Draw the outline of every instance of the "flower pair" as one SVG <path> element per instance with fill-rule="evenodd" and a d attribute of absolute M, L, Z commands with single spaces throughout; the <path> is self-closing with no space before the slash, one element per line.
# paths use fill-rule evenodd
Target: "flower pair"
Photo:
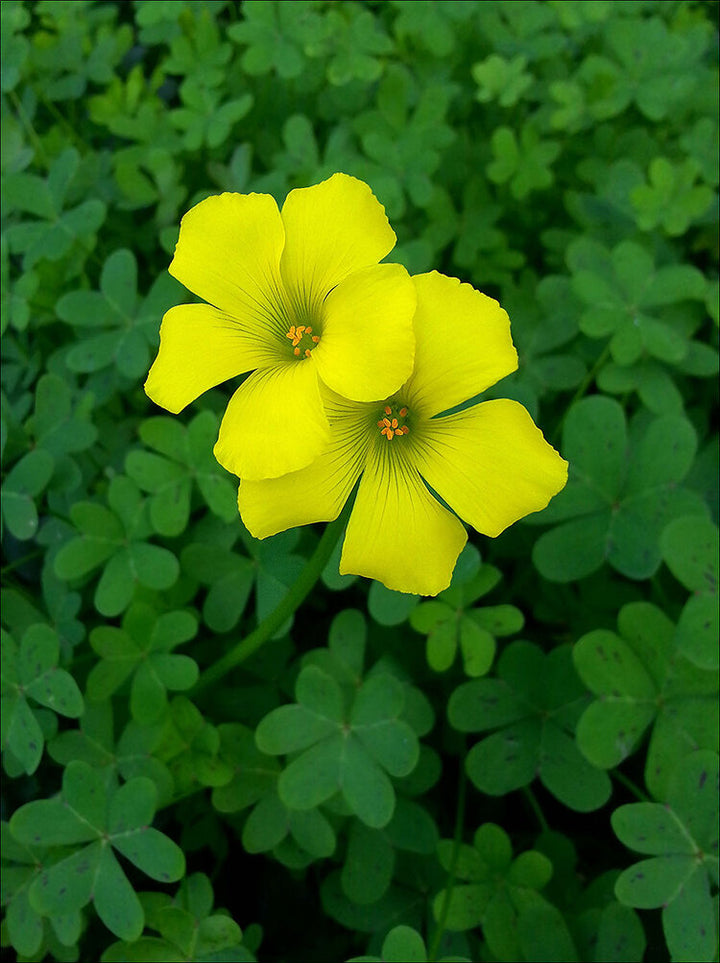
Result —
<path fill-rule="evenodd" d="M 239 509 L 248 530 L 260 539 L 297 525 L 335 519 L 360 479 L 344 543 L 340 571 L 372 576 L 394 590 L 433 595 L 447 587 L 467 534 L 457 515 L 492 537 L 526 514 L 542 509 L 565 484 L 568 466 L 546 442 L 524 408 L 513 401 L 492 401 L 444 415 L 518 367 L 507 315 L 496 302 L 455 279 L 433 272 L 411 278 L 400 265 L 379 264 L 397 240 L 378 201 L 363 182 L 339 173 L 318 185 L 290 192 L 280 213 L 271 196 L 226 194 L 206 199 L 185 215 L 170 272 L 207 303 L 173 307 L 163 318 L 160 350 L 145 386 L 150 398 L 175 413 L 206 390 L 235 375 L 253 371 L 233 394 L 222 422 L 215 453 L 222 466 L 240 476 Z"/>

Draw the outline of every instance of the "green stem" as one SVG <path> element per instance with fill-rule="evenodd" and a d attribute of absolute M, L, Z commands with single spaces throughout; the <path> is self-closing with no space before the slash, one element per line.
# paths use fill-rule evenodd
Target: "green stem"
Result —
<path fill-rule="evenodd" d="M 610 343 L 608 342 L 603 350 L 596 360 L 592 367 L 578 387 L 574 395 L 565 408 L 565 414 L 558 423 L 555 428 L 552 435 L 552 440 L 556 441 L 564 422 L 565 416 L 570 410 L 574 404 L 582 398 L 591 384 L 595 379 L 597 374 L 607 360 L 610 355 Z"/>
<path fill-rule="evenodd" d="M 541 827 L 542 832 L 549 832 L 549 825 L 539 804 L 535 795 L 530 787 L 526 786 L 523 791 Z"/>
<path fill-rule="evenodd" d="M 612 770 L 610 774 L 641 802 L 646 802 L 650 801 L 648 796 L 639 789 L 632 780 L 627 777 L 621 771 L 617 770 Z"/>
<path fill-rule="evenodd" d="M 429 963 L 436 961 L 442 939 L 445 931 L 456 874 L 464 830 L 466 794 L 465 753 L 460 760 L 460 770 L 458 788 L 458 795 L 453 846 L 446 884 L 443 895 L 443 901 L 435 930 L 431 939 L 428 951 L 428 959 Z"/>
<path fill-rule="evenodd" d="M 317 547 L 287 594 L 275 609 L 245 638 L 238 643 L 223 657 L 203 671 L 200 678 L 191 691 L 193 696 L 204 690 L 222 678 L 256 652 L 299 607 L 315 585 L 330 557 L 344 529 L 352 505 L 349 500 L 340 515 L 335 521 L 328 524 Z"/>

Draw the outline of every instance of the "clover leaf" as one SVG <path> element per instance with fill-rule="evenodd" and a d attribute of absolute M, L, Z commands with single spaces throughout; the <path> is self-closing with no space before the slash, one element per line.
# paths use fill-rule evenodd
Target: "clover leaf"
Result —
<path fill-rule="evenodd" d="M 425 942 L 419 933 L 411 927 L 406 925 L 399 925 L 392 928 L 383 941 L 381 952 L 382 956 L 366 955 L 350 958 L 346 963 L 427 963 L 428 953 Z M 453 955 L 438 957 L 438 963 L 469 963 L 469 957 Z"/>
<path fill-rule="evenodd" d="M 95 591 L 94 602 L 98 611 L 107 616 L 119 615 L 131 601 L 137 584 L 156 590 L 167 589 L 176 581 L 180 566 L 174 554 L 165 548 L 144 541 L 151 532 L 146 506 L 134 482 L 123 476 L 114 476 L 108 488 L 108 507 L 95 502 L 80 501 L 71 507 L 70 515 L 79 533 L 62 546 L 55 558 L 55 573 L 63 580 L 79 579 L 102 566 L 103 572 Z"/>
<path fill-rule="evenodd" d="M 613 813 L 611 821 L 616 835 L 626 846 L 650 857 L 626 869 L 617 881 L 615 889 L 618 899 L 624 904 L 643 909 L 662 907 L 663 928 L 672 959 L 686 961 L 712 961 L 716 958 L 718 937 L 716 905 L 711 897 L 711 887 L 718 883 L 718 755 L 711 751 L 697 751 L 685 756 L 679 762 L 669 781 L 666 804 L 638 803 L 621 806 Z"/>
<path fill-rule="evenodd" d="M 717 526 L 710 521 L 699 517 L 684 517 L 673 520 L 662 533 L 661 544 L 664 560 L 677 579 L 693 593 L 686 603 L 680 616 L 675 635 L 675 642 L 679 651 L 698 667 L 709 670 L 718 668 L 718 637 L 720 633 L 718 622 L 718 559 L 719 551 Z"/>
<path fill-rule="evenodd" d="M 426 657 L 429 665 L 436 672 L 446 671 L 452 666 L 459 648 L 466 675 L 474 677 L 484 675 L 489 671 L 495 656 L 496 639 L 520 631 L 525 623 L 522 612 L 513 605 L 474 607 L 475 602 L 493 589 L 501 579 L 501 572 L 495 566 L 484 564 L 468 579 L 462 580 L 457 577 L 457 569 L 450 588 L 439 594 L 436 600 L 422 603 L 410 613 L 410 624 L 417 631 L 427 635 Z"/>
<path fill-rule="evenodd" d="M 259 75 L 274 71 L 283 79 L 298 77 L 306 67 L 306 46 L 322 41 L 327 31 L 327 23 L 311 3 L 301 0 L 292 4 L 271 4 L 249 0 L 242 8 L 243 17 L 241 21 L 230 26 L 227 32 L 230 38 L 245 48 L 241 61 L 244 70 L 251 75 Z"/>
<path fill-rule="evenodd" d="M 73 847 L 72 852 L 44 870 L 30 886 L 28 895 L 31 907 L 44 917 L 76 913 L 92 900 L 99 917 L 111 931 L 122 938 L 135 940 L 143 930 L 144 914 L 136 894 L 114 854 L 115 850 L 152 878 L 162 882 L 170 882 L 182 878 L 186 863 L 181 850 L 169 838 L 150 826 L 156 809 L 156 792 L 153 782 L 142 777 L 132 779 L 118 788 L 84 762 L 73 761 L 65 768 L 61 796 L 27 803 L 15 812 L 10 822 L 10 831 L 17 842 L 31 847 L 41 841 L 46 846 Z"/>
<path fill-rule="evenodd" d="M 513 858 L 511 841 L 502 828 L 492 823 L 485 823 L 474 834 L 473 845 L 457 844 L 450 840 L 442 840 L 438 847 L 438 855 L 443 868 L 454 874 L 456 881 L 449 894 L 444 890 L 437 894 L 433 903 L 433 913 L 437 920 L 446 912 L 445 926 L 450 930 L 465 930 L 480 926 L 490 951 L 497 959 L 574 959 L 574 946 L 560 914 L 540 893 L 552 876 L 552 863 L 543 853 L 530 849 Z M 548 917 L 561 923 L 564 954 L 556 957 L 552 952 L 545 954 L 552 947 L 543 945 L 543 925 Z"/>
<path fill-rule="evenodd" d="M 161 736 L 156 727 L 141 726 L 133 720 L 128 721 L 116 740 L 113 714 L 112 699 L 97 703 L 87 700 L 84 713 L 80 720 L 79 729 L 70 729 L 60 733 L 48 742 L 48 753 L 55 762 L 65 766 L 76 759 L 85 763 L 97 770 L 107 769 L 111 773 L 119 775 L 126 781 L 139 776 L 150 778 L 155 785 L 159 806 L 165 806 L 172 800 L 174 783 L 167 766 L 153 754 Z"/>
<path fill-rule="evenodd" d="M 653 726 L 646 759 L 645 778 L 649 790 L 657 799 L 665 799 L 672 774 L 688 751 L 697 748 L 718 749 L 717 673 L 702 670 L 686 660 L 675 644 L 675 628 L 665 614 L 650 603 L 636 602 L 623 606 L 618 617 L 618 634 L 604 629 L 593 630 L 579 639 L 573 650 L 573 659 L 580 677 L 598 698 L 583 713 L 577 728 L 577 742 L 584 755 L 595 765 L 608 769 L 617 765 L 636 750 L 646 730 Z"/>
<path fill-rule="evenodd" d="M 71 183 L 79 168 L 80 156 L 74 148 L 69 147 L 54 160 L 46 180 L 28 172 L 17 172 L 4 178 L 3 187 L 7 194 L 3 193 L 4 206 L 8 214 L 17 210 L 34 218 L 11 224 L 5 230 L 11 253 L 23 254 L 23 268 L 28 270 L 43 259 L 58 260 L 69 253 L 74 244 L 81 243 L 92 247 L 94 236 L 106 217 L 106 204 L 97 198 L 83 201 L 66 210 L 66 203 Z"/>
<path fill-rule="evenodd" d="M 217 727 L 208 722 L 194 704 L 187 698 L 178 696 L 171 701 L 153 746 L 153 754 L 162 762 L 166 764 L 174 780 L 176 796 L 186 794 L 202 786 L 216 787 L 226 785 L 233 778 L 233 767 L 220 756 L 220 734 Z"/>
<path fill-rule="evenodd" d="M 461 732 L 495 731 L 472 747 L 466 758 L 466 770 L 472 782 L 483 793 L 499 796 L 528 785 L 538 776 L 547 790 L 572 809 L 586 813 L 606 803 L 611 787 L 607 775 L 583 758 L 574 741 L 574 728 L 586 702 L 584 689 L 573 668 L 569 647 L 558 647 L 545 656 L 537 646 L 525 641 L 515 641 L 504 650 L 497 664 L 497 678 L 476 679 L 457 686 L 449 701 L 448 717 L 453 727 Z"/>
<path fill-rule="evenodd" d="M 68 352 L 66 357 L 68 368 L 79 373 L 98 372 L 114 365 L 122 375 L 134 381 L 146 372 L 149 366 L 151 349 L 156 345 L 158 319 L 172 304 L 177 297 L 177 282 L 167 274 L 160 274 L 144 298 L 137 293 L 138 269 L 135 255 L 127 249 L 119 249 L 109 256 L 104 263 L 100 276 L 100 291 L 82 290 L 69 291 L 59 299 L 56 310 L 61 319 L 79 329 L 85 335 Z M 103 329 L 99 334 L 92 330 Z"/>
<path fill-rule="evenodd" d="M 142 451 L 130 451 L 126 458 L 125 467 L 128 474 L 142 490 L 151 494 L 149 505 L 150 519 L 157 533 L 170 536 L 180 534 L 187 526 L 191 505 L 191 497 L 194 481 L 211 511 L 228 523 L 237 518 L 236 487 L 218 464 L 212 453 L 212 447 L 217 437 L 218 419 L 212 412 L 205 410 L 195 416 L 186 428 L 173 419 L 162 417 L 145 419 L 140 428 L 140 436 L 144 443 L 159 454 Z"/>
<path fill-rule="evenodd" d="M 516 200 L 521 200 L 534 191 L 546 188 L 552 184 L 553 176 L 550 167 L 560 154 L 560 145 L 555 141 L 541 139 L 539 133 L 529 124 L 524 124 L 519 139 L 511 128 L 503 126 L 496 128 L 491 138 L 491 145 L 494 158 L 486 167 L 487 175 L 491 181 L 497 184 L 509 183 L 511 193 Z"/>
<path fill-rule="evenodd" d="M 659 226 L 671 237 L 682 235 L 688 228 L 708 211 L 714 199 L 714 192 L 707 184 L 696 184 L 701 172 L 699 164 L 693 159 L 687 159 L 679 164 L 674 164 L 665 157 L 657 157 L 650 163 L 648 171 L 648 183 L 639 185 L 631 192 L 631 200 L 637 214 L 637 223 L 641 230 L 649 231 Z"/>
<path fill-rule="evenodd" d="M 183 571 L 209 589 L 202 607 L 203 620 L 209 628 L 218 633 L 228 632 L 236 626 L 246 607 L 256 577 L 256 568 L 252 560 L 224 545 L 216 542 L 205 541 L 192 543 L 184 548 L 181 554 L 181 566 Z"/>
<path fill-rule="evenodd" d="M 552 581 L 566 582 L 585 577 L 598 569 L 605 561 L 622 574 L 633 579 L 649 578 L 661 563 L 660 536 L 670 520 L 679 515 L 708 515 L 704 499 L 679 484 L 689 472 L 696 452 L 696 434 L 690 422 L 682 416 L 669 415 L 631 425 L 629 437 L 623 410 L 617 402 L 601 395 L 583 399 L 571 407 L 565 419 L 562 449 L 570 464 L 568 485 L 542 514 L 529 523 L 546 521 L 562 523 L 540 536 L 533 549 L 533 560 L 540 573 Z"/>
<path fill-rule="evenodd" d="M 96 702 L 106 699 L 121 686 L 126 679 L 131 678 L 130 697 L 130 710 L 133 717 L 142 724 L 150 724 L 159 720 L 165 712 L 168 689 L 174 691 L 188 689 L 198 680 L 198 666 L 191 657 L 171 653 L 174 648 L 192 638 L 197 633 L 197 619 L 188 612 L 179 611 L 157 614 L 153 608 L 143 603 L 134 603 L 124 614 L 121 629 L 110 626 L 99 626 L 90 632 L 90 644 L 101 659 L 91 669 L 87 683 L 87 695 Z"/>
<path fill-rule="evenodd" d="M 533 83 L 533 76 L 525 71 L 527 59 L 520 55 L 508 60 L 493 53 L 483 61 L 473 65 L 471 73 L 479 88 L 475 95 L 481 103 L 496 99 L 501 107 L 513 107 Z"/>
<path fill-rule="evenodd" d="M 591 338 L 602 338 L 612 335 L 609 348 L 615 361 L 623 365 L 633 364 L 646 353 L 664 362 L 676 364 L 684 360 L 689 348 L 688 338 L 662 312 L 666 306 L 689 300 L 699 300 L 704 297 L 706 282 L 698 268 L 685 264 L 671 264 L 656 268 L 651 257 L 643 247 L 633 241 L 622 241 L 610 253 L 601 243 L 581 237 L 568 247 L 567 260 L 573 274 L 573 287 L 576 293 L 588 306 L 579 319 L 580 329 Z"/>
<path fill-rule="evenodd" d="M 3 865 L 3 904 L 6 908 L 5 925 L 10 943 L 21 956 L 30 957 L 43 954 L 43 948 L 60 959 L 65 951 L 75 949 L 82 930 L 82 920 L 80 912 L 42 917 L 30 904 L 29 891 L 33 883 L 54 860 L 46 846 L 22 845 L 11 836 L 8 823 L 3 821 L 0 827 Z"/>
<path fill-rule="evenodd" d="M 73 676 L 58 666 L 60 650 L 57 634 L 47 625 L 38 624 L 26 629 L 19 647 L 10 634 L 2 632 L 2 750 L 9 749 L 27 774 L 35 772 L 41 760 L 44 742 L 43 728 L 28 700 L 67 717 L 76 718 L 82 715 L 84 709 L 83 698 Z"/>
<path fill-rule="evenodd" d="M 111 944 L 102 955 L 102 963 L 145 963 L 149 960 L 174 959 L 193 961 L 228 958 L 249 960 L 254 959 L 241 944 L 243 935 L 237 923 L 223 911 L 213 913 L 214 894 L 210 881 L 204 873 L 195 873 L 184 878 L 174 898 L 162 893 L 149 893 L 139 895 L 145 914 L 145 926 L 160 935 L 144 935 L 134 942 L 121 941 Z"/>
<path fill-rule="evenodd" d="M 404 708 L 403 686 L 391 675 L 379 674 L 363 681 L 349 705 L 341 688 L 334 678 L 314 665 L 308 665 L 301 671 L 296 684 L 297 703 L 279 707 L 261 721 L 256 734 L 258 747 L 268 755 L 292 755 L 278 782 L 279 795 L 289 808 L 303 811 L 313 809 L 339 792 L 351 810 L 368 826 L 379 828 L 390 822 L 395 806 L 395 793 L 389 776 L 400 777 L 410 773 L 418 761 L 418 739 L 408 724 L 399 718 Z"/>

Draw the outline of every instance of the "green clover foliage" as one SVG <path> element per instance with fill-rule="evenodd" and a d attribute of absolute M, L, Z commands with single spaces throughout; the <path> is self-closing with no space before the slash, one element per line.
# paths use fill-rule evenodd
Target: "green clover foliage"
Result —
<path fill-rule="evenodd" d="M 666 415 L 646 422 L 636 421 L 628 431 L 623 410 L 616 400 L 594 395 L 573 405 L 565 418 L 562 449 L 570 464 L 568 484 L 543 514 L 529 518 L 530 523 L 555 522 L 558 526 L 540 536 L 533 549 L 533 561 L 541 574 L 552 581 L 566 582 L 592 574 L 607 561 L 615 570 L 634 580 L 651 577 L 661 564 L 660 538 L 667 523 L 677 515 L 708 515 L 705 500 L 680 484 L 692 465 L 696 450 L 696 434 L 691 424 L 684 416 Z"/>
<path fill-rule="evenodd" d="M 180 566 L 174 554 L 167 549 L 144 541 L 152 532 L 146 504 L 134 482 L 123 476 L 114 476 L 108 488 L 108 507 L 95 502 L 77 502 L 71 509 L 71 517 L 79 533 L 62 546 L 55 558 L 55 572 L 63 580 L 78 580 L 100 567 L 104 569 L 94 593 L 95 606 L 100 613 L 107 616 L 119 615 L 130 604 L 138 584 L 150 589 L 167 589 L 176 581 Z"/>
<path fill-rule="evenodd" d="M 17 842 L 24 846 L 74 847 L 69 855 L 58 852 L 58 859 L 36 877 L 28 891 L 29 904 L 39 914 L 52 917 L 75 913 L 92 901 L 99 917 L 111 931 L 122 938 L 135 940 L 143 930 L 144 914 L 140 902 L 115 855 L 115 850 L 153 879 L 170 883 L 184 875 L 185 861 L 182 852 L 170 839 L 151 826 L 156 807 L 156 790 L 151 780 L 140 777 L 130 780 L 119 788 L 85 763 L 72 760 L 65 769 L 61 796 L 27 803 L 15 812 L 10 822 L 10 831 Z"/>
<path fill-rule="evenodd" d="M 662 907 L 663 928 L 672 959 L 680 961 L 710 961 L 716 958 L 718 945 L 717 906 L 711 895 L 711 887 L 718 885 L 718 754 L 706 750 L 691 753 L 680 759 L 670 778 L 666 803 L 635 803 L 619 807 L 612 815 L 612 826 L 619 839 L 628 847 L 650 857 L 626 869 L 618 879 L 615 888 L 618 899 L 625 904 L 644 909 Z"/>
<path fill-rule="evenodd" d="M 610 794 L 610 783 L 606 774 L 582 756 L 574 741 L 574 729 L 586 703 L 586 693 L 573 668 L 569 646 L 557 647 L 545 656 L 537 646 L 525 641 L 515 641 L 505 648 L 498 661 L 496 678 L 476 679 L 462 684 L 453 692 L 448 705 L 448 717 L 454 728 L 461 732 L 494 732 L 471 747 L 466 760 L 466 770 L 473 784 L 482 792 L 499 796 L 529 785 L 538 777 L 547 790 L 571 809 L 586 812 L 603 806 Z"/>
<path fill-rule="evenodd" d="M 670 522 L 662 534 L 661 545 L 664 560 L 677 579 L 692 593 L 681 612 L 675 634 L 675 643 L 679 651 L 694 664 L 701 668 L 710 670 L 718 668 L 718 647 L 717 642 L 720 631 L 718 623 L 718 561 L 719 551 L 717 526 L 707 519 L 692 516 L 677 518 Z"/>
<path fill-rule="evenodd" d="M 43 726 L 38 719 L 37 710 L 32 708 L 28 700 L 66 717 L 76 718 L 82 715 L 84 708 L 82 695 L 72 675 L 59 667 L 60 647 L 57 635 L 48 625 L 38 624 L 27 628 L 18 647 L 12 636 L 2 631 L 2 751 L 9 750 L 28 774 L 35 772 L 41 761 L 44 743 Z"/>
<path fill-rule="evenodd" d="M 584 712 L 577 726 L 577 742 L 584 755 L 595 765 L 607 768 L 616 766 L 637 749 L 646 730 L 653 726 L 645 764 L 645 779 L 649 790 L 657 799 L 665 800 L 674 771 L 688 752 L 698 748 L 718 750 L 717 673 L 698 668 L 688 661 L 677 645 L 674 625 L 661 610 L 646 601 L 624 605 L 618 616 L 618 633 L 603 629 L 593 630 L 578 640 L 573 650 L 573 659 L 579 675 L 597 698 Z"/>
<path fill-rule="evenodd" d="M 145 934 L 133 942 L 119 941 L 110 945 L 101 958 L 102 963 L 145 963 L 149 960 L 176 959 L 194 963 L 198 961 L 231 957 L 235 960 L 252 962 L 256 959 L 246 946 L 242 945 L 243 933 L 237 923 L 223 911 L 213 912 L 214 895 L 211 882 L 204 873 L 195 873 L 184 878 L 174 898 L 164 893 L 141 893 L 140 898 L 144 912 L 146 929 L 154 930 L 158 936 Z"/>

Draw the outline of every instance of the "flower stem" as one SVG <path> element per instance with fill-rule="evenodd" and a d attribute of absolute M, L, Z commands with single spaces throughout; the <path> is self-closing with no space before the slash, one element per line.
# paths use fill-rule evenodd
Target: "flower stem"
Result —
<path fill-rule="evenodd" d="M 349 499 L 344 509 L 336 520 L 328 524 L 314 552 L 282 601 L 249 635 L 238 643 L 223 657 L 203 671 L 198 681 L 190 692 L 194 696 L 222 678 L 256 652 L 299 607 L 315 585 L 330 557 L 344 529 L 351 506 Z"/>
<path fill-rule="evenodd" d="M 456 873 L 464 831 L 466 791 L 465 758 L 464 751 L 459 761 L 459 770 L 458 793 L 453 848 L 451 856 L 446 885 L 443 894 L 443 899 L 436 926 L 429 945 L 427 959 L 432 963 L 437 960 L 441 942 L 445 932 L 452 894 L 456 877 Z"/>

